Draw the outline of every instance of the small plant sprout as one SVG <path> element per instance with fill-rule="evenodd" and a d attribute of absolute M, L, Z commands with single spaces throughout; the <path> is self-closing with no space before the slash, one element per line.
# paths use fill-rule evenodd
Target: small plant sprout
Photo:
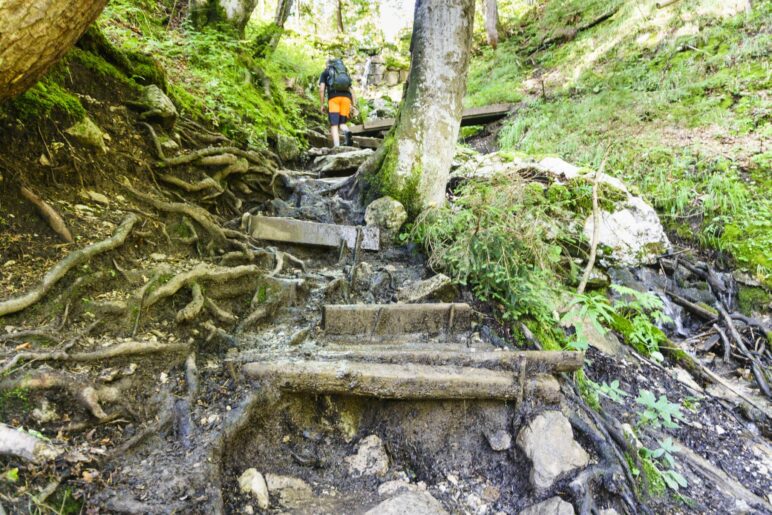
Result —
<path fill-rule="evenodd" d="M 673 442 L 672 438 L 669 437 L 659 442 L 660 448 L 653 450 L 644 447 L 639 450 L 640 456 L 651 464 L 652 472 L 657 473 L 662 479 L 669 489 L 677 491 L 682 487 L 687 487 L 688 483 L 685 477 L 675 470 L 676 462 L 672 454 L 678 451 L 678 449 Z M 667 466 L 666 470 L 661 469 L 657 464 Z"/>
<path fill-rule="evenodd" d="M 684 420 L 681 410 L 680 404 L 669 402 L 666 396 L 662 394 L 657 400 L 653 393 L 644 389 L 640 389 L 636 402 L 645 408 L 640 414 L 638 426 L 651 425 L 656 428 L 663 427 L 671 429 L 679 427 L 675 420 Z"/>
<path fill-rule="evenodd" d="M 622 403 L 624 397 L 628 396 L 629 394 L 620 388 L 618 380 L 613 380 L 610 385 L 605 382 L 599 386 L 599 393 L 604 396 L 617 403 Z"/>

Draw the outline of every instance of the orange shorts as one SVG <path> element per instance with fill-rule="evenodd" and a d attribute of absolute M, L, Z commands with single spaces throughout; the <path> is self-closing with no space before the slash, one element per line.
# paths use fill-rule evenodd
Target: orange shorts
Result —
<path fill-rule="evenodd" d="M 346 123 L 350 114 L 351 106 L 351 99 L 341 96 L 337 97 L 334 97 L 328 100 L 328 108 L 329 118 L 331 125 L 338 125 L 342 123 Z"/>

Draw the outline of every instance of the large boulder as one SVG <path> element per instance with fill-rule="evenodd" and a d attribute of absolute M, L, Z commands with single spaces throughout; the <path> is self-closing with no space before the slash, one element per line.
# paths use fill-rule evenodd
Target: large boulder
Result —
<path fill-rule="evenodd" d="M 441 503 L 425 491 L 407 491 L 397 496 L 384 501 L 365 513 L 365 515 L 443 515 L 447 514 Z"/>
<path fill-rule="evenodd" d="M 321 156 L 314 160 L 314 171 L 318 172 L 322 177 L 331 176 L 337 176 L 351 174 L 356 171 L 359 167 L 374 151 L 370 149 L 357 150 L 329 155 Z"/>
<path fill-rule="evenodd" d="M 378 199 L 369 204 L 365 213 L 365 221 L 367 225 L 372 225 L 378 227 L 387 233 L 394 234 L 399 230 L 408 218 L 407 212 L 402 204 L 392 197 L 386 196 Z"/>
<path fill-rule="evenodd" d="M 530 475 L 530 482 L 537 491 L 543 491 L 551 487 L 555 481 L 560 475 L 585 466 L 589 463 L 589 454 L 573 439 L 573 432 L 569 421 L 560 411 L 548 411 L 539 415 L 520 431 L 517 438 L 517 444 L 532 463 L 532 469 Z"/>
<path fill-rule="evenodd" d="M 520 512 L 519 515 L 574 515 L 575 512 L 572 505 L 557 496 L 555 496 L 535 505 L 533 505 Z"/>
<path fill-rule="evenodd" d="M 610 256 L 603 256 L 613 262 L 625 265 L 636 266 L 642 264 L 650 264 L 655 262 L 656 258 L 671 248 L 669 240 L 655 210 L 640 197 L 630 195 L 613 213 L 601 210 L 598 237 L 599 245 L 610 248 Z M 594 219 L 591 214 L 584 223 L 584 234 L 588 241 L 592 241 L 594 226 Z"/>

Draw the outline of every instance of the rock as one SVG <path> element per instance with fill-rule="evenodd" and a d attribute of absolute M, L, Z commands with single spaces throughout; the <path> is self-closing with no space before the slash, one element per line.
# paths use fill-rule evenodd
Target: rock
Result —
<path fill-rule="evenodd" d="M 102 131 L 90 118 L 86 116 L 79 122 L 69 128 L 65 132 L 72 136 L 82 144 L 85 145 L 100 149 L 104 152 L 108 151 L 105 142 L 104 134 Z"/>
<path fill-rule="evenodd" d="M 408 215 L 403 205 L 392 197 L 386 196 L 378 199 L 369 204 L 366 209 L 365 216 L 365 221 L 367 225 L 373 225 L 378 227 L 388 233 L 393 234 L 399 230 L 407 219 Z"/>
<path fill-rule="evenodd" d="M 254 468 L 248 468 L 239 478 L 239 486 L 242 493 L 249 494 L 255 498 L 259 508 L 263 511 L 269 507 L 269 491 L 264 476 Z"/>
<path fill-rule="evenodd" d="M 278 475 L 268 473 L 265 477 L 269 493 L 278 497 L 281 504 L 288 508 L 302 505 L 308 502 L 314 498 L 314 493 L 310 486 L 303 480 L 289 476 Z"/>
<path fill-rule="evenodd" d="M 532 469 L 530 475 L 531 484 L 538 491 L 549 488 L 561 474 L 586 466 L 590 460 L 586 451 L 574 440 L 571 426 L 567 418 L 560 411 L 548 411 L 539 415 L 521 430 L 517 438 L 517 444 L 532 462 Z"/>
<path fill-rule="evenodd" d="M 389 464 L 389 459 L 384 446 L 380 438 L 375 435 L 370 435 L 363 439 L 360 443 L 356 454 L 345 458 L 348 468 L 350 474 L 356 477 L 366 475 L 384 476 L 388 472 Z"/>
<path fill-rule="evenodd" d="M 353 288 L 357 291 L 366 291 L 370 290 L 373 278 L 374 271 L 373 270 L 372 265 L 366 262 L 361 262 L 356 266 L 356 270 L 354 274 Z"/>
<path fill-rule="evenodd" d="M 359 167 L 369 156 L 373 154 L 373 150 L 369 149 L 361 149 L 352 151 L 344 152 L 317 157 L 314 161 L 313 171 L 317 172 L 323 177 L 328 176 L 343 175 L 350 174 L 356 171 Z"/>
<path fill-rule="evenodd" d="M 607 508 L 599 511 L 599 515 L 619 515 L 619 513 L 613 508 Z"/>
<path fill-rule="evenodd" d="M 502 451 L 506 450 L 510 448 L 512 443 L 512 438 L 508 431 L 502 430 L 498 430 L 498 431 L 486 433 L 486 438 L 489 444 L 494 451 Z"/>
<path fill-rule="evenodd" d="M 400 83 L 400 72 L 397 70 L 388 70 L 384 77 L 385 82 L 387 86 L 394 86 Z"/>
<path fill-rule="evenodd" d="M 640 197 L 630 196 L 613 214 L 602 210 L 600 214 L 601 221 L 598 237 L 599 245 L 611 248 L 611 259 L 618 263 L 630 266 L 653 263 L 657 257 L 670 249 L 670 243 L 657 214 L 655 210 Z M 592 241 L 593 229 L 593 216 L 589 215 L 584 225 L 584 234 L 588 241 Z"/>
<path fill-rule="evenodd" d="M 520 512 L 520 515 L 574 515 L 575 512 L 573 506 L 559 497 L 555 496 L 535 505 L 531 506 Z"/>
<path fill-rule="evenodd" d="M 280 132 L 277 136 L 276 150 L 279 157 L 283 162 L 294 161 L 300 157 L 300 147 L 296 139 Z"/>
<path fill-rule="evenodd" d="M 156 120 L 162 123 L 167 129 L 171 129 L 174 125 L 178 116 L 177 110 L 174 104 L 164 92 L 157 85 L 150 85 L 143 88 L 142 107 L 146 109 L 139 117 L 144 120 Z"/>
<path fill-rule="evenodd" d="M 457 292 L 455 287 L 449 277 L 443 274 L 438 274 L 428 279 L 411 283 L 399 289 L 397 293 L 397 298 L 399 302 L 408 303 L 418 303 L 429 299 L 446 302 L 451 302 L 456 298 Z"/>
<path fill-rule="evenodd" d="M 608 355 L 615 356 L 621 356 L 627 354 L 627 350 L 612 331 L 600 332 L 588 317 L 580 317 L 581 307 L 575 304 L 561 320 L 561 326 L 566 327 L 574 326 L 577 332 L 593 347 Z"/>
<path fill-rule="evenodd" d="M 610 285 L 611 281 L 609 275 L 605 272 L 597 267 L 593 267 L 590 274 L 586 287 L 589 290 L 598 289 L 602 289 L 606 288 Z"/>
<path fill-rule="evenodd" d="M 159 138 L 160 144 L 162 148 L 165 152 L 169 152 L 169 153 L 177 151 L 179 148 L 179 144 L 173 139 L 162 134 Z"/>
<path fill-rule="evenodd" d="M 83 198 L 106 206 L 110 204 L 109 198 L 105 195 L 91 190 L 81 191 L 79 195 Z"/>
<path fill-rule="evenodd" d="M 543 159 L 538 163 L 544 170 L 557 177 L 563 177 L 568 180 L 576 178 L 580 176 L 581 168 L 576 166 L 556 157 L 548 157 Z"/>
<path fill-rule="evenodd" d="M 382 483 L 378 488 L 378 494 L 382 497 L 389 497 L 394 495 L 403 491 L 413 491 L 418 490 L 417 486 L 403 480 L 393 480 Z"/>
<path fill-rule="evenodd" d="M 409 491 L 382 502 L 365 513 L 365 515 L 440 515 L 447 514 L 441 503 L 425 491 Z"/>

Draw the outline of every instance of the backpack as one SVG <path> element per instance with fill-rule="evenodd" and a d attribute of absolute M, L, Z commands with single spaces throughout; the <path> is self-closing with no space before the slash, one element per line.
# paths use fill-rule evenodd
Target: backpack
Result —
<path fill-rule="evenodd" d="M 340 91 L 349 91 L 352 84 L 352 81 L 346 67 L 341 59 L 334 59 L 328 67 L 327 85 L 329 90 Z"/>

